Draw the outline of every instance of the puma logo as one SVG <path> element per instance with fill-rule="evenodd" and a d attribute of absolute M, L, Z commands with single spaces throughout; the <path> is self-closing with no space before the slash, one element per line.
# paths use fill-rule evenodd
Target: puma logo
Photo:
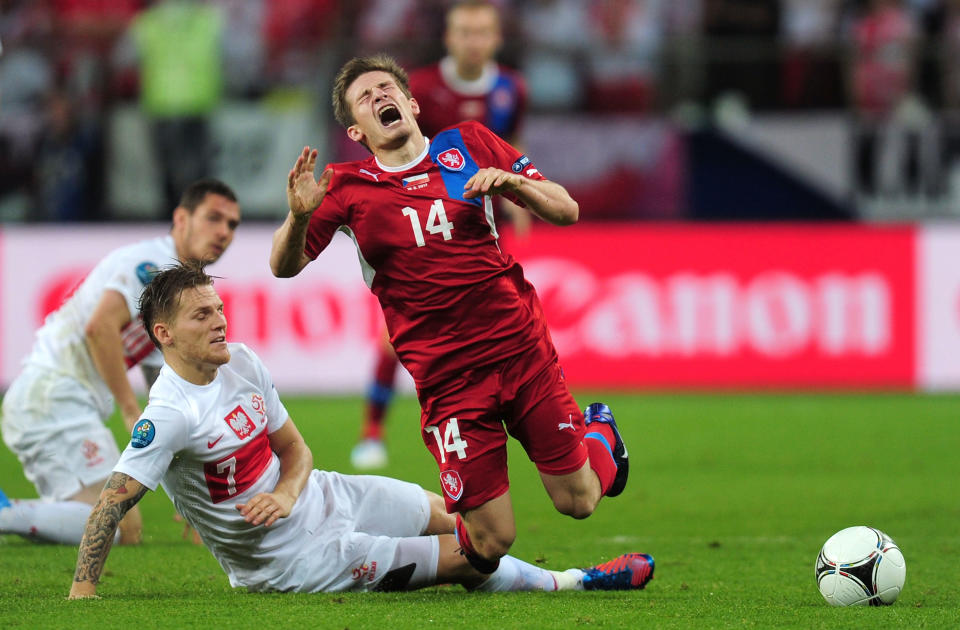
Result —
<path fill-rule="evenodd" d="M 575 424 L 572 422 L 568 422 L 570 423 L 558 423 L 558 431 L 560 431 L 566 428 L 569 428 L 575 432 L 576 430 Z"/>
<path fill-rule="evenodd" d="M 366 169 L 361 168 L 358 172 L 366 174 L 373 178 L 375 181 L 379 182 L 379 173 L 375 173 L 370 171 Z"/>

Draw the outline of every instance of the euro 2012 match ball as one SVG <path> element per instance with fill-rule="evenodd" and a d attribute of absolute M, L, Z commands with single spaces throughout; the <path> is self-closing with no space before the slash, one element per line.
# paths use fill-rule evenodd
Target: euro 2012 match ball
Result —
<path fill-rule="evenodd" d="M 828 603 L 835 606 L 869 605 L 874 606 L 889 605 L 895 602 L 903 588 L 905 581 L 905 560 L 900 548 L 888 535 L 877 529 L 864 526 L 855 526 L 838 531 L 825 542 L 816 561 L 816 577 L 819 591 Z"/>

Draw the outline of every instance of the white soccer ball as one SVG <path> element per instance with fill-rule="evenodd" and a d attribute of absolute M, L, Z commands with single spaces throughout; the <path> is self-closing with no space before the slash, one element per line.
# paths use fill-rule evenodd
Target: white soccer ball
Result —
<path fill-rule="evenodd" d="M 831 536 L 822 547 L 816 562 L 816 577 L 819 590 L 828 603 L 835 606 L 869 605 L 874 606 L 893 604 L 898 597 L 905 583 L 905 562 L 902 552 L 893 540 L 879 529 L 863 526 L 857 526 L 844 529 Z"/>

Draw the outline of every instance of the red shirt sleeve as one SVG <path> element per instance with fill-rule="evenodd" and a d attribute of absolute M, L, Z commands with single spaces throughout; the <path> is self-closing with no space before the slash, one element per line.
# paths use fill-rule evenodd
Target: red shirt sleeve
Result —
<path fill-rule="evenodd" d="M 472 154 L 476 156 L 479 168 L 494 167 L 503 170 L 516 173 L 533 180 L 546 180 L 529 158 L 507 142 L 481 124 L 473 121 L 460 124 L 461 132 Z M 526 207 L 525 203 L 513 194 L 507 193 L 502 195 L 521 207 Z"/>

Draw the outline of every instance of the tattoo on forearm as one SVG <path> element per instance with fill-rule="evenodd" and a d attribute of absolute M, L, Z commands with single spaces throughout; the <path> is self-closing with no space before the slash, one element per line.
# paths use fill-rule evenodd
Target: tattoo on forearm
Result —
<path fill-rule="evenodd" d="M 104 493 L 93 510 L 87 522 L 83 538 L 80 545 L 74 581 L 98 583 L 102 568 L 112 545 L 118 525 L 124 516 L 144 495 L 148 489 L 144 486 L 132 496 L 126 486 L 130 479 L 128 475 L 114 472 L 104 487 Z"/>

